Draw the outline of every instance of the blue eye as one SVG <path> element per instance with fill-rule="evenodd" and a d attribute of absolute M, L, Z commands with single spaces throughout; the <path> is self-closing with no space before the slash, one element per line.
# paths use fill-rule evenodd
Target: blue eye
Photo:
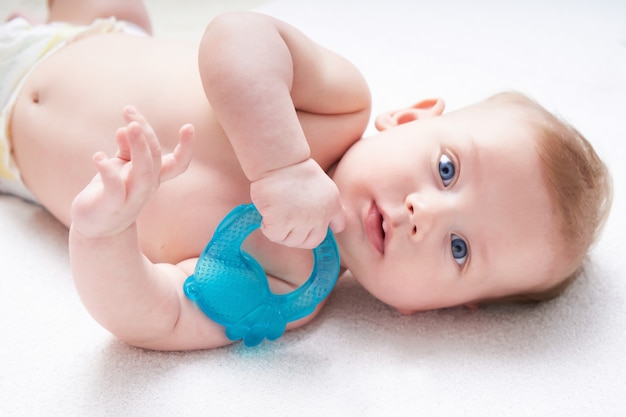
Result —
<path fill-rule="evenodd" d="M 452 254 L 456 262 L 460 265 L 464 265 L 467 259 L 468 254 L 468 250 L 467 243 L 463 239 L 456 235 L 452 233 L 451 244 L 451 248 Z"/>
<path fill-rule="evenodd" d="M 446 187 L 450 185 L 455 177 L 456 173 L 456 169 L 454 164 L 446 154 L 442 154 L 440 158 L 438 167 L 439 171 L 439 174 L 444 186 Z"/>

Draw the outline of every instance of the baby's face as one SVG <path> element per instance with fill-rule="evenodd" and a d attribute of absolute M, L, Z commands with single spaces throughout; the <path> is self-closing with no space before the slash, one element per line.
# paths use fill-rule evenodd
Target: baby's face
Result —
<path fill-rule="evenodd" d="M 514 117 L 510 108 L 502 109 L 493 104 L 485 103 L 465 108 L 447 115 L 404 124 L 363 140 L 352 147 L 340 162 L 334 175 L 348 213 L 348 222 L 345 230 L 337 236 L 343 263 L 363 286 L 377 298 L 403 312 L 410 312 L 466 304 L 479 299 L 497 297 L 552 285 L 554 228 L 550 199 L 542 178 L 531 129 Z"/>

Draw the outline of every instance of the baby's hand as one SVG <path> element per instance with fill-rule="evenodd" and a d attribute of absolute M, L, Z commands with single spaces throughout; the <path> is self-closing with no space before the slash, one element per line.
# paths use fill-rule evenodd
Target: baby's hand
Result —
<path fill-rule="evenodd" d="M 93 155 L 97 173 L 93 179 L 74 199 L 71 212 L 73 228 L 83 235 L 94 237 L 112 236 L 128 228 L 134 223 L 145 204 L 159 187 L 160 183 L 177 176 L 186 170 L 191 160 L 194 135 L 193 125 L 186 125 L 181 128 L 179 134 L 179 143 L 171 154 L 162 156 L 160 144 L 153 130 L 143 116 L 134 107 L 129 106 L 124 109 L 124 117 L 128 125 L 118 130 L 116 136 L 119 149 L 115 157 L 109 159 L 102 151 Z"/>
<path fill-rule="evenodd" d="M 328 227 L 335 232 L 340 232 L 345 226 L 345 212 L 340 199 L 339 191 L 334 183 L 312 158 L 300 163 L 273 171 L 251 183 L 251 199 L 263 217 L 261 229 L 265 236 L 272 241 L 288 246 L 310 249 L 314 248 L 320 244 L 326 236 Z"/>

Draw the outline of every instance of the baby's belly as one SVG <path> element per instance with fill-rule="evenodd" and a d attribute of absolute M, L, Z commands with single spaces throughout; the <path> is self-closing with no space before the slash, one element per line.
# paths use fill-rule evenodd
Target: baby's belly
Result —
<path fill-rule="evenodd" d="M 125 35 L 103 35 L 82 40 L 66 47 L 38 66 L 29 78 L 17 101 L 13 116 L 13 139 L 16 158 L 26 184 L 47 209 L 64 224 L 69 225 L 71 201 L 95 175 L 92 154 L 101 149 L 111 156 L 116 152 L 115 131 L 124 124 L 121 114 L 124 105 L 133 104 L 151 123 L 165 152 L 171 151 L 178 141 L 178 129 L 185 123 L 193 123 L 196 130 L 193 160 L 187 172 L 163 184 L 143 210 L 137 222 L 143 252 L 154 262 L 176 263 L 186 259 L 198 257 L 211 238 L 220 220 L 237 205 L 249 202 L 249 183 L 243 173 L 228 141 L 214 117 L 203 91 L 197 68 L 196 47 Z M 310 251 L 298 250 L 269 243 L 257 233 L 253 239 L 246 241 L 247 249 L 275 274 L 299 285 L 310 273 L 312 259 Z"/>
<path fill-rule="evenodd" d="M 163 186 L 140 220 L 144 249 L 157 261 L 172 261 L 176 258 L 198 254 L 211 236 L 218 216 L 224 215 L 234 203 L 246 203 L 248 186 L 223 132 L 215 120 L 203 91 L 197 69 L 197 52 L 193 46 L 157 41 L 151 38 L 131 37 L 127 35 L 103 35 L 79 41 L 64 48 L 36 68 L 27 81 L 16 103 L 12 121 L 14 151 L 25 183 L 42 203 L 63 223 L 69 224 L 71 203 L 76 194 L 90 181 L 95 172 L 91 155 L 101 149 L 111 156 L 116 152 L 115 131 L 125 124 L 120 113 L 125 105 L 133 104 L 144 114 L 155 130 L 165 152 L 171 151 L 177 142 L 179 128 L 186 123 L 194 123 L 197 135 L 194 159 L 188 172 Z M 188 208 L 191 203 L 204 208 L 193 211 Z"/>

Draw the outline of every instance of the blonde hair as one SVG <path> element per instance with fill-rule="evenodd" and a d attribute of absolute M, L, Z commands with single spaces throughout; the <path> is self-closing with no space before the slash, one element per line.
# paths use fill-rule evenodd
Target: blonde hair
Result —
<path fill-rule="evenodd" d="M 496 95 L 487 100 L 513 105 L 521 110 L 522 118 L 536 134 L 535 139 L 543 177 L 552 201 L 558 239 L 555 243 L 557 256 L 565 262 L 555 278 L 557 283 L 546 289 L 507 296 L 496 300 L 485 300 L 481 303 L 494 302 L 536 302 L 550 300 L 560 295 L 580 274 L 590 248 L 599 236 L 608 216 L 612 201 L 612 187 L 611 178 L 607 168 L 586 138 L 572 126 L 557 117 L 523 94 L 515 92 L 509 92 Z"/>

